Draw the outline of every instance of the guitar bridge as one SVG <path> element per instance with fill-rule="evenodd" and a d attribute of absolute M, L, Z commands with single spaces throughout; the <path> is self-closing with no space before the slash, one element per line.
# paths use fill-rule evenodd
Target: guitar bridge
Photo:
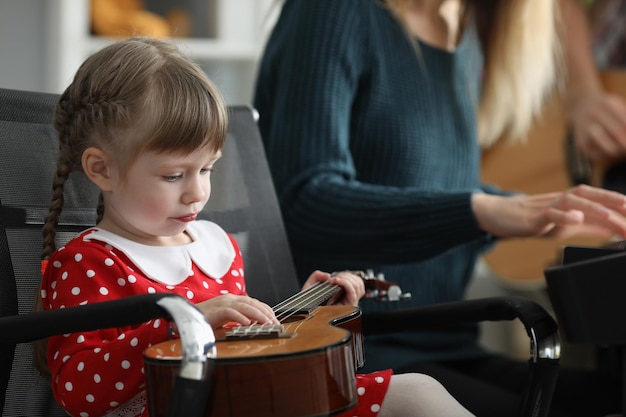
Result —
<path fill-rule="evenodd" d="M 249 326 L 238 326 L 226 332 L 226 340 L 235 340 L 258 339 L 273 339 L 283 337 L 285 337 L 285 330 L 283 325 L 254 324 Z"/>

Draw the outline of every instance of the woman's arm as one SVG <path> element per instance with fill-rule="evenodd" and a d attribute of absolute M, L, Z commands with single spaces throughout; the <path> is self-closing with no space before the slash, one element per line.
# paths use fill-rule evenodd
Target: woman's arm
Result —
<path fill-rule="evenodd" d="M 371 33 L 381 29 L 372 16 L 381 17 L 380 5 L 370 0 L 289 1 L 268 44 L 257 85 L 255 105 L 260 112 L 259 123 L 292 245 L 315 257 L 384 262 L 414 261 L 428 258 L 461 243 L 480 239 L 486 236 L 477 226 L 470 205 L 471 190 L 437 190 L 433 187 L 392 184 L 383 177 L 378 181 L 363 179 L 367 166 L 356 167 L 352 152 L 355 147 L 368 146 L 372 161 L 390 165 L 389 170 L 403 170 L 405 163 L 383 150 L 384 142 L 398 144 L 397 152 L 402 153 L 401 146 L 408 146 L 412 138 L 394 137 L 397 124 L 418 123 L 422 115 L 403 115 L 386 109 L 387 114 L 375 113 L 381 132 L 378 144 L 364 145 L 354 131 L 360 128 L 353 112 L 368 113 L 365 107 L 382 102 L 381 95 L 369 96 L 378 85 L 369 84 L 374 73 L 383 78 L 390 62 L 378 62 L 372 52 Z M 419 57 L 400 27 L 387 16 L 384 36 L 395 35 L 389 42 L 389 47 L 400 50 L 400 57 L 413 75 L 420 75 Z M 409 81 L 393 79 L 394 89 L 405 90 Z M 389 94 L 389 106 L 398 106 L 397 95 L 393 90 Z M 418 90 L 413 100 L 425 103 L 424 92 Z M 420 165 L 420 161 L 413 160 L 411 168 Z M 400 49 L 395 41 L 406 44 Z M 439 158 L 422 154 L 421 158 Z M 456 121 L 443 124 L 454 125 Z"/>

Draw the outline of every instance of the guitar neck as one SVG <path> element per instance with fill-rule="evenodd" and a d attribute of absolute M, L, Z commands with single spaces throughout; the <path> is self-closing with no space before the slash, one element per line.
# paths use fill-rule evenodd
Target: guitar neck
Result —
<path fill-rule="evenodd" d="M 332 305 L 344 295 L 344 289 L 338 285 L 325 281 L 316 284 L 303 291 L 296 294 L 273 307 L 273 309 L 277 314 L 310 314 L 313 309 L 323 305 Z M 395 283 L 386 281 L 381 274 L 375 277 L 372 271 L 365 272 L 361 271 L 346 271 L 360 277 L 364 282 L 366 293 L 366 298 L 371 298 L 381 301 L 397 301 L 411 298 L 410 293 L 403 293 L 399 286 Z"/>
<path fill-rule="evenodd" d="M 293 314 L 310 314 L 312 310 L 320 306 L 325 305 L 332 304 L 342 296 L 344 292 L 343 288 L 327 281 L 325 282 L 320 282 L 303 291 L 296 294 L 273 307 L 273 309 L 277 315 L 286 313 Z"/>

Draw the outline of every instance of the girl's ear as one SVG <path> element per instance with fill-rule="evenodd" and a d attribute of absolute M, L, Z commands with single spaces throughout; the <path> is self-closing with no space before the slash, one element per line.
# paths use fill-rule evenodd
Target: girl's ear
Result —
<path fill-rule="evenodd" d="M 103 191 L 111 191 L 111 161 L 107 153 L 101 149 L 93 147 L 89 147 L 83 153 L 81 159 L 83 170 L 87 177 Z"/>

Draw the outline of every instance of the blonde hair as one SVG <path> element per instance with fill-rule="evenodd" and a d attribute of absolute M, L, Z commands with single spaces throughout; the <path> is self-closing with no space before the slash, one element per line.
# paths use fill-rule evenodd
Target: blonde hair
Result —
<path fill-rule="evenodd" d="M 484 75 L 480 102 L 477 116 L 479 143 L 486 148 L 502 137 L 507 137 L 512 140 L 524 139 L 534 119 L 541 109 L 546 97 L 554 88 L 561 61 L 561 50 L 557 31 L 558 13 L 557 2 L 542 0 L 465 0 L 464 5 L 463 21 L 474 17 L 484 55 Z M 386 4 L 401 22 L 408 4 L 415 0 L 385 0 Z"/>
<path fill-rule="evenodd" d="M 171 41 L 148 38 L 129 38 L 109 45 L 87 59 L 78 70 L 72 82 L 59 98 L 55 110 L 54 125 L 59 137 L 59 151 L 56 170 L 54 174 L 52 198 L 48 215 L 43 228 L 43 244 L 42 259 L 47 261 L 56 249 L 55 239 L 58 222 L 64 203 L 64 186 L 71 172 L 82 170 L 81 160 L 83 152 L 90 147 L 100 148 L 114 156 L 123 176 L 141 151 L 188 153 L 205 146 L 210 150 L 217 151 L 222 148 L 227 134 L 227 109 L 217 89 L 200 68 L 181 52 Z M 36 348 L 35 362 L 46 377 L 48 372 L 45 362 L 45 344 L 39 343 Z M 37 293 L 35 310 L 42 310 L 41 294 Z M 100 196 L 97 222 L 101 220 L 104 210 Z"/>

